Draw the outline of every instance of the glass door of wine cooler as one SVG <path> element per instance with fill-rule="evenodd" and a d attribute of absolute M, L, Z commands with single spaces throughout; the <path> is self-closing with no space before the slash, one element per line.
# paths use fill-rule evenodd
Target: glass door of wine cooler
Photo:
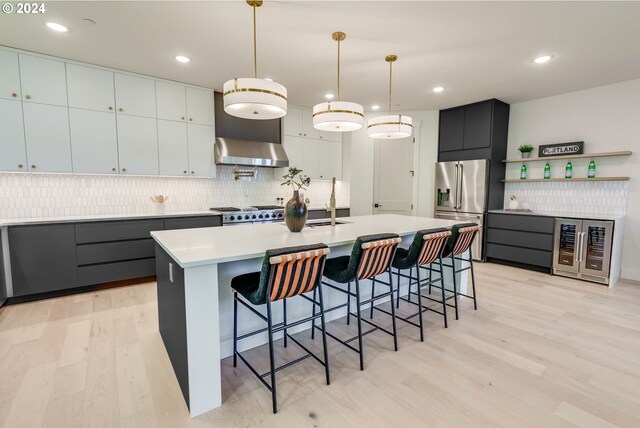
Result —
<path fill-rule="evenodd" d="M 580 266 L 580 272 L 583 273 L 596 276 L 608 277 L 611 257 L 611 246 L 613 230 L 613 222 L 607 221 L 588 221 L 584 220 L 579 243 L 580 257 L 579 255 Z"/>
<path fill-rule="evenodd" d="M 554 258 L 553 264 L 554 270 L 577 273 L 580 267 L 579 258 L 579 241 L 582 230 L 582 220 L 568 219 L 556 219 L 555 229 Z"/>

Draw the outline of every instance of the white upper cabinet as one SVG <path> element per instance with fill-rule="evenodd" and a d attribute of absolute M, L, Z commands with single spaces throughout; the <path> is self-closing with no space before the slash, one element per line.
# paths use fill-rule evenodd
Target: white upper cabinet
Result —
<path fill-rule="evenodd" d="M 313 139 L 302 139 L 303 155 L 303 173 L 311 178 L 319 178 L 320 174 L 319 163 L 319 147 L 320 141 Z"/>
<path fill-rule="evenodd" d="M 0 171 L 26 171 L 27 167 L 26 152 L 23 121 L 22 104 L 19 100 L 10 100 L 0 99 Z"/>
<path fill-rule="evenodd" d="M 23 103 L 23 109 L 25 136 L 29 171 L 36 172 L 72 172 L 71 152 L 68 109 L 67 107 L 47 105 L 32 103 Z"/>
<path fill-rule="evenodd" d="M 213 91 L 210 90 L 187 87 L 186 91 L 187 119 L 189 123 L 214 126 L 214 111 L 213 102 L 214 98 Z"/>
<path fill-rule="evenodd" d="M 159 171 L 160 175 L 173 176 L 184 176 L 188 174 L 188 157 L 187 134 L 187 124 L 178 122 L 163 120 L 158 120 L 158 140 L 159 162 Z"/>
<path fill-rule="evenodd" d="M 17 53 L 0 50 L 0 99 L 10 99 L 17 100 L 21 99 L 20 76 L 19 72 L 18 55 Z"/>
<path fill-rule="evenodd" d="M 302 116 L 302 130 L 303 134 L 302 136 L 306 138 L 319 139 L 320 137 L 319 131 L 314 128 L 313 126 L 312 111 L 309 109 L 303 109 Z"/>
<path fill-rule="evenodd" d="M 286 116 L 282 119 L 283 133 L 285 135 L 300 137 L 302 137 L 302 109 L 297 107 L 292 106 L 288 106 Z"/>
<path fill-rule="evenodd" d="M 316 178 L 325 179 L 330 179 L 335 176 L 337 180 L 342 180 L 342 144 L 337 142 L 329 141 L 320 141 L 319 145 L 318 168 L 318 173 L 320 175 Z"/>
<path fill-rule="evenodd" d="M 300 169 L 304 169 L 303 162 L 303 139 L 300 137 L 289 136 L 287 135 L 282 138 L 282 144 L 286 154 L 289 160 L 289 167 L 294 167 Z"/>
<path fill-rule="evenodd" d="M 67 94 L 65 64 L 64 62 L 27 55 L 19 54 L 20 75 L 22 95 L 22 101 L 29 102 L 62 106 L 67 106 Z"/>
<path fill-rule="evenodd" d="M 158 175 L 158 150 L 157 127 L 157 119 L 123 115 L 117 115 L 117 127 L 119 158 L 120 171 L 122 174 L 143 175 Z"/>
<path fill-rule="evenodd" d="M 183 85 L 160 81 L 156 81 L 157 113 L 158 119 L 177 121 L 186 121 L 186 87 Z"/>
<path fill-rule="evenodd" d="M 342 133 L 340 132 L 318 131 L 319 137 L 321 140 L 337 142 L 341 143 L 342 141 Z"/>
<path fill-rule="evenodd" d="M 85 109 L 106 112 L 115 112 L 114 84 L 114 72 L 67 63 L 66 68 L 68 97 L 69 107 Z"/>
<path fill-rule="evenodd" d="M 208 177 L 216 178 L 216 169 L 214 157 L 214 148 L 215 130 L 213 126 L 194 124 L 189 123 L 188 126 L 188 145 L 189 167 L 189 176 Z"/>
<path fill-rule="evenodd" d="M 156 118 L 156 99 L 155 80 L 134 76 L 115 73 L 115 89 L 117 113 L 152 118 Z"/>
<path fill-rule="evenodd" d="M 73 172 L 84 173 L 117 174 L 119 170 L 118 165 L 118 151 L 116 127 L 116 118 L 113 113 L 71 108 L 69 108 L 69 121 L 72 154 Z"/>

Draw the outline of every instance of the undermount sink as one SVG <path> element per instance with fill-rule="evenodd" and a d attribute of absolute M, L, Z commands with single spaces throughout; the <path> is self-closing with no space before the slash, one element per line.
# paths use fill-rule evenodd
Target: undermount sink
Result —
<path fill-rule="evenodd" d="M 306 223 L 306 226 L 309 227 L 328 226 L 332 225 L 330 220 L 328 221 L 316 222 Z M 337 225 L 341 224 L 345 224 L 345 223 L 340 221 L 336 221 L 335 224 Z"/>

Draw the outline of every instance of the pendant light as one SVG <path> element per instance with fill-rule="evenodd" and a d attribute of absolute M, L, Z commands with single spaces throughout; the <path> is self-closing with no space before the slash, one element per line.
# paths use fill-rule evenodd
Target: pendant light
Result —
<path fill-rule="evenodd" d="M 286 115 L 287 109 L 287 91 L 284 86 L 270 80 L 257 78 L 257 50 L 256 27 L 256 8 L 263 4 L 263 0 L 247 0 L 247 4 L 253 8 L 253 28 L 254 78 L 236 78 L 225 82 L 223 89 L 224 111 L 230 115 L 247 119 L 264 120 L 280 118 Z"/>
<path fill-rule="evenodd" d="M 356 103 L 344 101 L 340 101 L 340 43 L 345 40 L 346 34 L 342 32 L 333 32 L 332 39 L 338 43 L 337 83 L 336 101 L 323 102 L 318 104 L 313 107 L 313 124 L 314 128 L 322 131 L 343 132 L 348 132 L 357 130 L 362 128 L 364 120 L 364 111 L 362 106 Z"/>
<path fill-rule="evenodd" d="M 389 55 L 385 57 L 385 61 L 389 63 L 389 90 L 388 115 L 373 118 L 368 121 L 368 134 L 370 138 L 381 139 L 394 139 L 410 137 L 412 133 L 412 118 L 405 115 L 391 115 L 391 108 L 392 80 L 392 65 L 397 59 L 397 55 Z"/>

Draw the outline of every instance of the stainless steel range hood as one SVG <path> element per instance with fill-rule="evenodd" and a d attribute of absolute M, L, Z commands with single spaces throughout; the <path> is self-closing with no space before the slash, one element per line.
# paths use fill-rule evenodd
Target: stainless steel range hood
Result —
<path fill-rule="evenodd" d="M 263 167 L 289 167 L 289 161 L 282 145 L 278 143 L 260 142 L 218 137 L 215 141 L 215 163 L 221 165 L 241 165 Z"/>

